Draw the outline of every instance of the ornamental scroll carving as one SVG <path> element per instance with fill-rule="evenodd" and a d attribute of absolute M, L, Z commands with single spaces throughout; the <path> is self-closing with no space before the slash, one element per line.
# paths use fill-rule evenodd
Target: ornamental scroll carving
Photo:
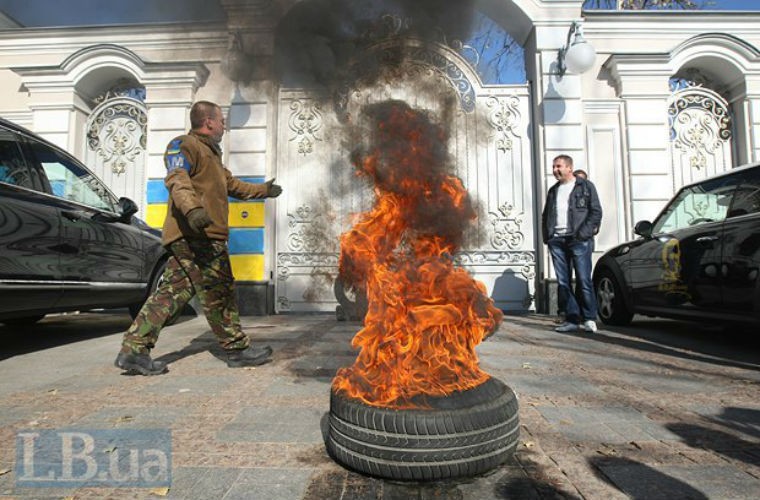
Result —
<path fill-rule="evenodd" d="M 518 267 L 520 273 L 527 281 L 531 281 L 535 276 L 535 266 L 536 264 L 535 253 L 531 251 L 483 251 L 477 250 L 458 252 L 455 256 L 455 262 L 462 267 L 480 266 L 487 265 L 506 267 Z"/>
<path fill-rule="evenodd" d="M 135 101 L 131 99 L 118 99 L 110 103 L 95 113 L 90 119 L 87 135 L 87 143 L 89 148 L 102 158 L 104 167 L 109 168 L 115 174 L 120 175 L 125 173 L 128 165 L 132 165 L 138 157 L 146 148 L 146 135 L 147 115 L 142 107 Z"/>
<path fill-rule="evenodd" d="M 304 290 L 303 297 L 306 301 L 327 298 L 328 291 L 332 291 L 332 283 L 337 272 L 339 255 L 337 249 L 337 238 L 333 236 L 334 216 L 323 211 L 318 211 L 304 203 L 292 213 L 287 213 L 289 230 L 287 241 L 287 252 L 279 253 L 277 257 L 277 277 L 279 282 L 284 284 L 291 275 L 308 276 L 310 285 Z M 289 310 L 291 306 L 290 298 L 279 292 L 277 300 L 281 310 Z M 285 292 L 285 287 L 280 287 L 280 292 Z"/>
<path fill-rule="evenodd" d="M 461 68 L 441 54 L 424 47 L 414 49 L 411 54 L 411 59 L 419 64 L 426 66 L 435 68 L 439 71 L 447 78 L 459 97 L 460 105 L 462 110 L 468 113 L 473 112 L 475 108 L 475 92 L 472 84 L 463 72 Z"/>
<path fill-rule="evenodd" d="M 338 117 L 344 121 L 347 117 L 349 100 L 357 88 L 361 87 L 363 80 L 372 81 L 376 79 L 381 72 L 387 77 L 393 77 L 388 71 L 394 68 L 401 68 L 412 76 L 415 72 L 420 75 L 424 71 L 437 73 L 437 76 L 447 82 L 457 95 L 461 109 L 467 113 L 472 113 L 475 109 L 476 98 L 474 87 L 462 69 L 454 62 L 441 53 L 424 46 L 405 46 L 396 41 L 391 41 L 369 48 L 366 53 L 366 57 L 353 66 L 350 73 L 354 75 L 363 75 L 357 80 L 343 82 L 336 92 L 335 97 L 335 110 Z"/>
<path fill-rule="evenodd" d="M 285 282 L 291 274 L 291 267 L 312 267 L 333 268 L 337 270 L 339 258 L 338 253 L 316 253 L 297 252 L 279 253 L 277 259 L 278 279 Z"/>
<path fill-rule="evenodd" d="M 289 299 L 285 296 L 280 295 L 282 296 L 278 296 L 277 300 L 279 307 L 279 309 L 285 311 L 289 311 L 291 308 L 291 304 Z"/>
<path fill-rule="evenodd" d="M 287 213 L 289 230 L 287 244 L 289 251 L 298 252 L 338 252 L 336 238 L 332 236 L 335 217 L 329 213 L 317 210 L 305 204 L 297 208 L 294 213 Z"/>
<path fill-rule="evenodd" d="M 496 131 L 495 135 L 497 138 L 495 144 L 497 149 L 505 153 L 513 148 L 513 137 L 518 137 L 517 130 L 521 120 L 519 108 L 520 100 L 517 96 L 513 95 L 505 98 L 499 98 L 492 96 L 487 99 L 486 104 L 491 110 L 488 116 L 488 121 L 492 128 Z"/>
<path fill-rule="evenodd" d="M 505 203 L 499 207 L 499 213 L 490 212 L 491 219 L 491 223 L 493 227 L 493 232 L 490 237 L 491 246 L 498 250 L 513 250 L 519 248 L 523 243 L 525 238 L 521 229 L 523 213 L 513 215 L 514 208 L 511 204 Z"/>
<path fill-rule="evenodd" d="M 465 251 L 456 253 L 455 257 L 456 263 L 463 266 L 482 265 L 519 266 L 521 267 L 535 265 L 535 253 L 531 251 L 517 251 L 503 252 L 495 251 L 475 250 L 473 251 Z"/>
<path fill-rule="evenodd" d="M 519 273 L 525 280 L 528 285 L 528 292 L 523 298 L 522 304 L 526 309 L 531 307 L 535 298 L 530 283 L 532 283 L 536 276 L 536 259 L 535 252 L 529 251 L 466 251 L 460 252 L 455 255 L 455 260 L 456 264 L 465 268 L 469 268 L 468 271 L 475 276 L 476 272 L 471 268 L 474 266 L 498 266 L 501 268 L 510 268 L 514 270 L 515 274 Z"/>
<path fill-rule="evenodd" d="M 330 299 L 329 294 L 332 290 L 332 285 L 338 269 L 339 253 L 301 252 L 278 253 L 277 260 L 277 274 L 278 282 L 284 285 L 291 275 L 308 276 L 309 286 L 303 290 L 302 297 L 308 301 L 311 298 L 319 298 Z M 277 300 L 281 310 L 291 310 L 291 302 L 285 293 L 285 287 L 280 285 Z"/>
<path fill-rule="evenodd" d="M 680 151 L 687 156 L 690 167 L 700 170 L 706 168 L 708 164 L 708 157 L 719 155 L 724 144 L 731 139 L 731 120 L 727 102 L 718 94 L 707 88 L 689 87 L 674 94 L 668 109 L 671 128 L 671 140 L 674 148 Z"/>
<path fill-rule="evenodd" d="M 298 154 L 305 156 L 313 152 L 315 143 L 323 140 L 318 134 L 323 125 L 321 106 L 316 102 L 297 99 L 293 101 L 290 105 L 291 112 L 288 121 L 288 125 L 293 134 L 289 141 L 296 141 Z"/>

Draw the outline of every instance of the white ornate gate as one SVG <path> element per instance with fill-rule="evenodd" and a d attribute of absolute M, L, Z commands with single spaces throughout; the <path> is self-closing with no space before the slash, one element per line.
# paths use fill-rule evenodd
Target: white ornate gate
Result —
<path fill-rule="evenodd" d="M 116 195 L 130 198 L 137 203 L 140 208 L 139 214 L 146 214 L 145 162 L 147 114 L 143 103 L 135 98 L 123 96 L 110 97 L 110 91 L 105 100 L 93 111 L 87 123 L 87 136 L 86 163 L 109 187 Z"/>
<path fill-rule="evenodd" d="M 414 107 L 425 109 L 451 128 L 449 151 L 456 161 L 457 172 L 480 211 L 476 236 L 470 246 L 459 253 L 458 259 L 476 278 L 484 283 L 497 306 L 505 310 L 519 311 L 533 309 L 536 264 L 533 203 L 533 178 L 531 170 L 530 101 L 527 85 L 482 86 L 461 55 L 443 46 L 433 48 L 407 39 L 404 43 L 405 62 L 372 82 L 357 81 L 347 85 L 336 99 L 330 100 L 303 89 L 282 89 L 280 93 L 276 176 L 286 189 L 277 202 L 276 265 L 276 311 L 333 311 L 337 303 L 333 289 L 339 254 L 339 235 L 351 227 L 351 215 L 368 209 L 372 201 L 372 189 L 355 176 L 349 157 L 352 144 L 344 144 L 345 120 L 354 120 L 364 105 L 391 99 L 402 99 Z M 394 60 L 393 51 L 400 49 L 397 42 L 376 45 L 367 58 L 375 61 Z"/>
<path fill-rule="evenodd" d="M 672 95 L 668 110 L 671 127 L 671 148 L 675 190 L 685 185 L 730 169 L 732 165 L 732 134 L 730 113 L 728 103 L 717 93 L 707 88 L 690 86 L 676 92 Z"/>

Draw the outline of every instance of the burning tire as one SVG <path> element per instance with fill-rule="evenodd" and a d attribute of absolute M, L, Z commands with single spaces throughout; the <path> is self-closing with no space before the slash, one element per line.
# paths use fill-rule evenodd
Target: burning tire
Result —
<path fill-rule="evenodd" d="M 432 409 L 397 409 L 374 407 L 332 392 L 329 431 L 326 444 L 328 452 L 336 461 L 356 471 L 383 478 L 402 480 L 436 480 L 481 474 L 503 463 L 514 453 L 519 435 L 518 404 L 515 393 L 501 381 L 491 378 L 483 384 L 467 391 L 455 393 L 447 397 L 429 398 L 426 402 Z"/>

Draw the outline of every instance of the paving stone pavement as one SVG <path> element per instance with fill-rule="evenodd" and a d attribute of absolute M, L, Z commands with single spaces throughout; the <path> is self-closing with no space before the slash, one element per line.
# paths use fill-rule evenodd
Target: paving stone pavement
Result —
<path fill-rule="evenodd" d="M 760 496 L 760 347 L 740 335 L 726 340 L 724 331 L 650 320 L 595 334 L 555 334 L 553 318 L 541 316 L 508 316 L 497 333 L 477 347 L 483 369 L 511 386 L 519 396 L 521 428 L 518 450 L 510 461 L 486 475 L 463 480 L 423 484 L 383 481 L 348 471 L 326 455 L 322 431 L 329 408 L 330 381 L 338 368 L 352 363 L 351 337 L 361 328 L 358 323 L 336 321 L 332 315 L 286 315 L 242 318 L 245 331 L 258 343 L 269 343 L 275 350 L 272 362 L 256 368 L 228 369 L 204 318 L 192 318 L 165 329 L 152 355 L 169 362 L 169 373 L 154 377 L 125 376 L 111 365 L 130 318 L 121 313 L 51 316 L 27 332 L 12 332 L 0 325 L 0 438 L 0 498 L 26 498 L 329 499 L 551 499 L 681 498 L 752 499 Z M 52 429 L 162 429 L 171 429 L 171 484 L 169 489 L 97 487 L 41 488 L 16 485 L 17 435 L 22 431 Z"/>

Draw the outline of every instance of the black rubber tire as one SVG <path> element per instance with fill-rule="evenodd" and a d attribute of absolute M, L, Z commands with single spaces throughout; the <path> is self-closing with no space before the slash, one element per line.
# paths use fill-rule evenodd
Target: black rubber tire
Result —
<path fill-rule="evenodd" d="M 597 303 L 598 314 L 602 322 L 608 325 L 619 326 L 624 326 L 630 324 L 634 314 L 626 304 L 622 288 L 615 276 L 613 272 L 604 267 L 598 274 L 595 284 L 595 291 Z"/>
<path fill-rule="evenodd" d="M 515 393 L 501 381 L 492 378 L 475 388 L 443 398 L 432 398 L 426 401 L 432 409 L 407 410 L 373 407 L 331 392 L 330 424 L 326 442 L 328 453 L 338 462 L 356 471 L 381 478 L 414 481 L 427 481 L 479 475 L 503 463 L 511 457 L 516 448 L 519 435 L 518 403 Z"/>

